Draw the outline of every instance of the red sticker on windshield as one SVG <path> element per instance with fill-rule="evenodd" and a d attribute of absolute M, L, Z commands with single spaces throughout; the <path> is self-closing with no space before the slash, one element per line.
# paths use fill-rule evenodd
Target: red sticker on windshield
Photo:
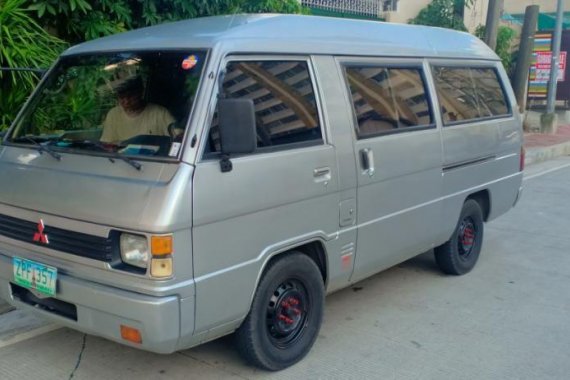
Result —
<path fill-rule="evenodd" d="M 189 70 L 193 68 L 198 64 L 198 60 L 196 56 L 195 55 L 191 55 L 183 60 L 182 64 L 182 68 L 185 70 Z"/>

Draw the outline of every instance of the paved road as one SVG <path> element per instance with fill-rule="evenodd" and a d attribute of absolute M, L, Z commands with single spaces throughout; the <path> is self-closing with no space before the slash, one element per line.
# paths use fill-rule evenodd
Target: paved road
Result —
<path fill-rule="evenodd" d="M 73 372 L 73 379 L 187 379 L 195 378 L 220 379 L 238 378 L 313 379 L 568 379 L 570 375 L 570 250 L 570 157 L 531 167 L 527 172 L 525 195 L 516 209 L 487 226 L 483 253 L 475 270 L 464 277 L 443 276 L 436 268 L 431 254 L 427 253 L 328 297 L 324 325 L 316 345 L 305 360 L 288 370 L 271 374 L 246 367 L 233 350 L 231 338 L 224 338 L 197 348 L 166 356 L 155 355 L 124 347 L 93 336 L 87 336 L 68 329 L 57 329 L 47 333 L 53 326 L 40 327 L 41 336 L 24 326 L 42 326 L 42 322 L 18 312 L 11 312 L 0 317 L 0 379 L 68 379 Z"/>

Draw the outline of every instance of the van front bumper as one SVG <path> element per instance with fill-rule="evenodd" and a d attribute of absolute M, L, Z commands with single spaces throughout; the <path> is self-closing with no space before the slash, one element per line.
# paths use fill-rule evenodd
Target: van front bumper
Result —
<path fill-rule="evenodd" d="M 0 296 L 13 306 L 39 314 L 62 325 L 91 334 L 96 335 L 130 346 L 158 353 L 171 353 L 177 350 L 180 333 L 180 299 L 176 296 L 154 297 L 99 284 L 71 276 L 64 273 L 58 273 L 56 297 L 41 299 L 41 303 L 52 300 L 64 310 L 76 310 L 75 317 L 72 313 L 65 316 L 57 312 L 58 307 L 52 310 L 45 307 L 34 306 L 33 298 L 24 300 L 20 293 L 28 294 L 26 290 L 14 286 L 12 261 L 11 257 L 0 253 Z M 136 328 L 141 332 L 142 344 L 136 344 L 123 340 L 121 336 L 121 325 Z"/>

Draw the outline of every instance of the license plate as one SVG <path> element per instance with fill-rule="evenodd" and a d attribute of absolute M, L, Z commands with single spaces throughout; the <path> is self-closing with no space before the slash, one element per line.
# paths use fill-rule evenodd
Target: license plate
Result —
<path fill-rule="evenodd" d="M 13 257 L 13 267 L 14 279 L 16 284 L 29 289 L 34 289 L 43 294 L 50 296 L 55 296 L 56 292 L 57 268 L 52 267 L 28 260 L 16 257 Z"/>

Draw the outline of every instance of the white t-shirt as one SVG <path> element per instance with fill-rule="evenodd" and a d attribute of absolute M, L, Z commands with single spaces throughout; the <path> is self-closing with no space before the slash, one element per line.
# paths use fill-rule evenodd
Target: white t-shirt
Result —
<path fill-rule="evenodd" d="M 139 135 L 149 135 L 168 136 L 168 126 L 176 121 L 167 109 L 161 106 L 153 104 L 147 104 L 144 110 L 137 115 L 131 116 L 126 113 L 121 106 L 116 106 L 109 111 L 103 123 L 103 132 L 100 141 L 107 143 L 117 143 Z"/>

